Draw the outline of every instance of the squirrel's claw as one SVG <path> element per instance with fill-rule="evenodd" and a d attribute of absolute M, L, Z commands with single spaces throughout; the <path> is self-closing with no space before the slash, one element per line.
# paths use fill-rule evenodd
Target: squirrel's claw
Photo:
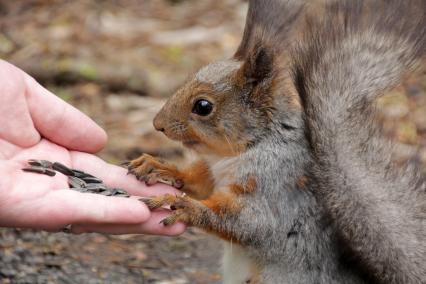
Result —
<path fill-rule="evenodd" d="M 174 224 L 178 222 L 183 222 L 187 224 L 191 224 L 191 218 L 196 218 L 196 216 L 195 212 L 198 212 L 196 211 L 191 211 L 190 207 L 186 207 L 184 208 L 178 209 L 172 213 L 172 214 L 165 218 L 160 221 L 160 224 L 162 224 L 165 226 L 169 226 Z"/>
<path fill-rule="evenodd" d="M 158 183 L 163 183 L 174 187 L 180 189 L 185 185 L 182 179 L 175 177 L 178 175 L 178 171 L 174 166 L 170 165 L 163 161 L 155 158 L 147 154 L 143 154 L 142 156 L 137 159 L 131 161 L 127 164 L 128 174 L 134 174 L 138 180 L 143 181 L 149 186 Z"/>
<path fill-rule="evenodd" d="M 158 200 L 158 198 L 141 198 L 138 200 L 142 202 L 151 210 L 153 210 L 159 208 L 164 205 L 161 201 L 162 200 Z"/>
<path fill-rule="evenodd" d="M 167 204 L 172 204 L 176 201 L 174 200 L 178 197 L 168 194 L 166 194 L 166 195 L 154 197 L 143 197 L 138 200 L 146 204 L 149 209 L 152 210 L 159 208 Z"/>
<path fill-rule="evenodd" d="M 147 205 L 150 210 L 153 210 L 161 207 L 165 205 L 170 205 L 171 210 L 174 210 L 172 214 L 160 221 L 161 224 L 168 226 L 180 221 L 191 225 L 193 220 L 197 220 L 198 216 L 202 216 L 199 205 L 198 206 L 196 201 L 186 196 L 176 196 L 167 194 L 163 196 L 154 197 L 150 198 L 144 198 L 138 199 Z"/>
<path fill-rule="evenodd" d="M 179 221 L 184 221 L 182 217 L 183 215 L 182 213 L 178 213 L 177 211 L 171 215 L 165 218 L 160 221 L 160 224 L 164 224 L 162 225 L 166 226 L 172 225 Z"/>

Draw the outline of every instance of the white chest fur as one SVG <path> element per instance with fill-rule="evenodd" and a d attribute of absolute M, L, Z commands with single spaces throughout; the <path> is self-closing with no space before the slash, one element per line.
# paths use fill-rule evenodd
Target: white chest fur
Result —
<path fill-rule="evenodd" d="M 245 284 L 252 277 L 253 273 L 251 270 L 255 267 L 246 252 L 244 248 L 237 244 L 225 241 L 224 244 L 223 267 L 223 284 Z M 239 165 L 239 161 L 238 157 L 222 158 L 217 158 L 213 156 L 204 157 L 204 158 L 210 166 L 215 182 L 215 191 L 225 191 L 228 189 L 228 185 L 235 183 L 236 179 L 235 171 Z"/>
<path fill-rule="evenodd" d="M 224 246 L 223 265 L 223 284 L 245 284 L 253 275 L 254 271 L 251 271 L 254 267 L 244 248 L 239 245 L 228 242 L 225 242 Z"/>
<path fill-rule="evenodd" d="M 227 186 L 235 182 L 235 170 L 238 165 L 238 158 L 236 157 L 222 158 L 218 158 L 214 156 L 207 156 L 209 157 L 204 157 L 206 161 L 209 165 L 213 176 L 215 181 L 215 190 L 226 190 Z"/>

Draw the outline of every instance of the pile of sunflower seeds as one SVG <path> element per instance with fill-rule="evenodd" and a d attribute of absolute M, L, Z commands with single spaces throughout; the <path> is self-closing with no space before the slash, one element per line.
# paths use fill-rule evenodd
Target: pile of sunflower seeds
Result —
<path fill-rule="evenodd" d="M 50 176 L 55 176 L 56 172 L 60 172 L 68 177 L 68 183 L 71 189 L 77 191 L 85 193 L 93 193 L 108 196 L 127 197 L 131 197 L 125 190 L 118 188 L 109 188 L 104 184 L 102 180 L 94 176 L 79 170 L 71 169 L 64 165 L 58 162 L 52 162 L 45 160 L 40 160 L 32 159 L 28 161 L 29 167 L 21 169 L 24 171 L 36 173 L 43 174 Z"/>

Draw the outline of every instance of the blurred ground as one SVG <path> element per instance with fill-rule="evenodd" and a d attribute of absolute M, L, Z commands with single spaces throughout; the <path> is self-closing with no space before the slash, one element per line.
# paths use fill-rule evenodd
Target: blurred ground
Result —
<path fill-rule="evenodd" d="M 25 70 L 59 96 L 85 112 L 107 130 L 110 140 L 107 148 L 99 155 L 113 164 L 135 157 L 144 152 L 162 156 L 180 163 L 185 161 L 185 149 L 153 131 L 151 120 L 165 100 L 189 75 L 208 62 L 230 56 L 234 51 L 242 33 L 247 2 L 240 0 L 152 0 L 64 1 L 44 0 L 9 1 L 0 0 L 0 56 Z M 196 230 L 190 230 L 181 237 L 171 238 L 148 236 L 110 236 L 94 235 L 72 236 L 6 229 L 0 229 L 0 283 L 215 283 L 220 281 L 219 271 L 220 245 L 216 239 Z M 426 74 L 420 72 L 379 101 L 384 132 L 395 141 L 397 160 L 426 164 Z"/>

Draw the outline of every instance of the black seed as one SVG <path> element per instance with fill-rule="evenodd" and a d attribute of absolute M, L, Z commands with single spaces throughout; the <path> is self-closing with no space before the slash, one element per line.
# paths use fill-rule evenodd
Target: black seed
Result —
<path fill-rule="evenodd" d="M 46 169 L 45 172 L 46 175 L 51 176 L 55 176 L 56 174 L 56 172 L 54 170 L 50 169 Z"/>
<path fill-rule="evenodd" d="M 115 194 L 116 195 L 122 194 L 127 195 L 128 195 L 128 192 L 123 189 L 119 188 L 111 188 L 111 189 Z"/>
<path fill-rule="evenodd" d="M 34 166 L 27 168 L 23 168 L 22 170 L 26 172 L 31 172 L 35 173 L 44 174 L 50 176 L 55 176 L 56 174 L 55 170 L 54 172 L 53 170 L 38 166 Z"/>
<path fill-rule="evenodd" d="M 85 188 L 71 188 L 71 190 L 77 191 L 83 193 L 87 192 L 88 190 Z"/>
<path fill-rule="evenodd" d="M 74 176 L 81 178 L 85 178 L 92 177 L 94 178 L 94 176 L 79 170 L 73 169 L 72 170 L 74 174 Z"/>
<path fill-rule="evenodd" d="M 128 192 L 123 189 L 119 188 L 115 188 L 116 192 L 120 194 L 128 194 Z"/>
<path fill-rule="evenodd" d="M 81 179 L 82 179 L 87 183 L 101 183 L 104 182 L 100 179 L 95 177 L 81 177 Z"/>
<path fill-rule="evenodd" d="M 52 168 L 53 169 L 59 172 L 60 172 L 65 175 L 70 176 L 74 176 L 74 172 L 69 168 L 62 164 L 58 162 L 54 162 L 56 163 L 53 163 Z"/>
<path fill-rule="evenodd" d="M 120 194 L 118 195 L 113 195 L 116 197 L 121 197 L 128 198 L 131 196 L 127 194 Z"/>
<path fill-rule="evenodd" d="M 86 188 L 87 186 L 87 184 L 81 179 L 73 176 L 69 176 L 68 178 L 68 182 L 71 187 L 74 188 Z"/>
<path fill-rule="evenodd" d="M 92 184 L 87 184 L 86 187 L 89 191 L 97 192 L 101 192 L 107 190 L 107 188 L 104 184 L 100 183 L 96 183 Z"/>
<path fill-rule="evenodd" d="M 29 161 L 28 159 L 28 164 L 30 164 L 32 166 L 37 166 L 46 168 L 50 168 L 52 167 L 52 163 L 50 161 L 44 160 L 30 159 Z"/>

